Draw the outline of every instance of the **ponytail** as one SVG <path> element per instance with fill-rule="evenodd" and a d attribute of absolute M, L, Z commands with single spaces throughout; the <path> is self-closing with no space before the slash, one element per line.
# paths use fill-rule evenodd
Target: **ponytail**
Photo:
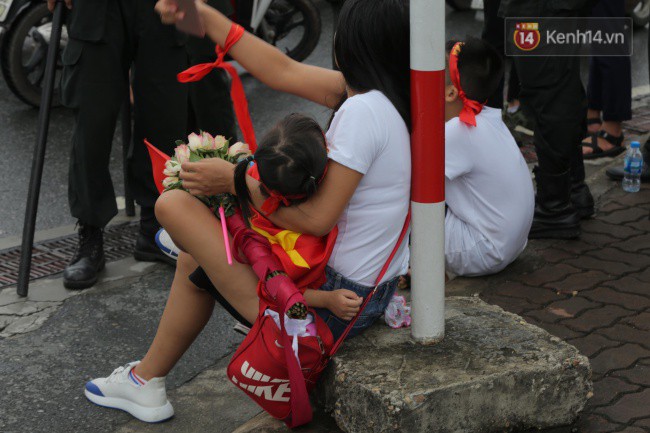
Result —
<path fill-rule="evenodd" d="M 234 176 L 234 184 L 238 202 L 242 213 L 242 216 L 247 226 L 250 227 L 249 219 L 251 215 L 250 204 L 252 200 L 250 192 L 248 188 L 246 179 L 248 166 L 254 157 L 250 156 L 239 162 L 236 166 Z"/>

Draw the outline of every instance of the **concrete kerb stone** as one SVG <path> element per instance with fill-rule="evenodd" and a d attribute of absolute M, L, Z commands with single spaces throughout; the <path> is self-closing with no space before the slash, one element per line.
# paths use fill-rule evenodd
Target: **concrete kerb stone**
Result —
<path fill-rule="evenodd" d="M 486 433 L 511 429 L 546 428 L 567 425 L 574 421 L 592 394 L 591 371 L 588 360 L 572 346 L 496 306 L 489 305 L 477 298 L 451 297 L 446 302 L 446 337 L 441 343 L 429 346 L 416 345 L 411 341 L 408 329 L 387 332 L 382 325 L 374 326 L 361 336 L 350 341 L 332 361 L 318 389 L 318 395 L 325 408 L 332 411 L 339 427 L 346 432 L 477 432 Z"/>

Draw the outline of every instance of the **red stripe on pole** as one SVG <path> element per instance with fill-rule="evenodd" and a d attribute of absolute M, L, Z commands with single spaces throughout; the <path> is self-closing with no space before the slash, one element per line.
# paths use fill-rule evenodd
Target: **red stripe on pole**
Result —
<path fill-rule="evenodd" d="M 420 203 L 436 203 L 444 201 L 444 87 L 445 71 L 421 71 L 411 70 L 411 102 L 412 124 L 411 148 L 412 154 L 412 201 Z"/>

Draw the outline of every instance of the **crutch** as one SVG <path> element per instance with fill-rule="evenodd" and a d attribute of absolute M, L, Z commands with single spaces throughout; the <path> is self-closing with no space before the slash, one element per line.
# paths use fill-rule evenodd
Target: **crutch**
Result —
<path fill-rule="evenodd" d="M 23 231 L 17 291 L 18 296 L 27 297 L 28 289 L 35 227 L 47 139 L 56 68 L 62 28 L 64 11 L 63 0 L 57 0 L 54 8 L 50 41 L 47 54 L 43 86 L 39 111 L 38 130 L 36 145 L 34 150 Z"/>

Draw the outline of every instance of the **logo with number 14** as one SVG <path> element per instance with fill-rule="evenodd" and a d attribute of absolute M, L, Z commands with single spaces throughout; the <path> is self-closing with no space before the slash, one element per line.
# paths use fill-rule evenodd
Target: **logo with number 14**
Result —
<path fill-rule="evenodd" d="M 538 23 L 528 22 L 521 22 L 516 24 L 514 35 L 514 43 L 521 51 L 532 51 L 539 45 L 541 38 Z"/>

